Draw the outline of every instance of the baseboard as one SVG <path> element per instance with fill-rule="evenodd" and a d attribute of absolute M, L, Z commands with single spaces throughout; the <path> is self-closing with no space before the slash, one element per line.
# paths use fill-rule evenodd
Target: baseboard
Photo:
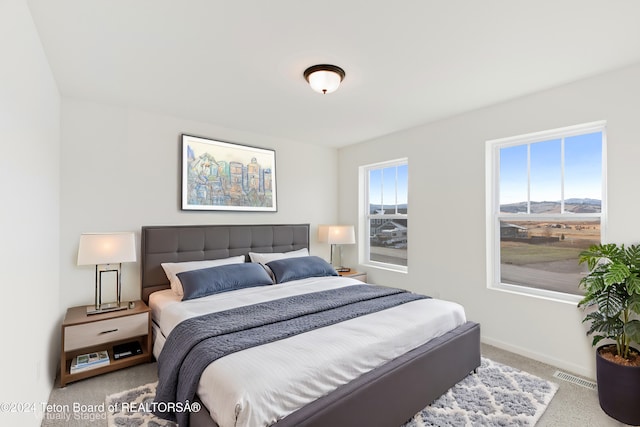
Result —
<path fill-rule="evenodd" d="M 523 347 L 513 345 L 503 341 L 484 336 L 482 336 L 481 341 L 482 343 L 490 345 L 512 353 L 532 359 L 572 373 L 590 379 L 595 379 L 595 372 L 576 364 L 570 363 L 565 360 L 554 358 L 542 353 L 535 352 Z"/>

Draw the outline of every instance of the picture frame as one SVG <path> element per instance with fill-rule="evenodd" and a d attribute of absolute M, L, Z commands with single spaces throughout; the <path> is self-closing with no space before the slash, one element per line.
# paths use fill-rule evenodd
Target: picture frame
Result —
<path fill-rule="evenodd" d="M 182 150 L 182 210 L 227 211 L 260 211 L 273 212 L 277 211 L 275 150 L 256 147 L 189 135 L 181 134 Z"/>

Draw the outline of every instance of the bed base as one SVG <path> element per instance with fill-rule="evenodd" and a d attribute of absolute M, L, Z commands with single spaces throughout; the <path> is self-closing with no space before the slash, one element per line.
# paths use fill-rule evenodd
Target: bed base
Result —
<path fill-rule="evenodd" d="M 480 324 L 468 322 L 455 329 L 338 388 L 333 392 L 309 404 L 279 421 L 272 427 L 350 427 L 358 425 L 365 425 L 369 427 L 387 427 L 400 426 L 480 366 Z M 190 426 L 195 427 L 218 427 L 204 407 L 202 411 L 190 415 Z"/>
<path fill-rule="evenodd" d="M 472 321 L 467 323 L 340 387 L 333 392 L 307 405 L 276 423 L 274 427 L 304 426 L 309 427 L 351 427 L 355 426 L 380 427 L 400 426 L 466 376 L 480 366 L 480 326 Z M 309 224 L 281 224 L 269 225 L 259 224 L 255 225 L 199 225 L 143 226 L 141 232 L 141 294 L 145 303 L 152 292 L 170 287 L 169 282 L 161 266 L 161 262 L 180 262 L 223 258 L 252 252 L 284 252 L 309 247 Z M 218 427 L 204 407 L 202 411 L 190 415 L 190 425 L 196 427 Z"/>

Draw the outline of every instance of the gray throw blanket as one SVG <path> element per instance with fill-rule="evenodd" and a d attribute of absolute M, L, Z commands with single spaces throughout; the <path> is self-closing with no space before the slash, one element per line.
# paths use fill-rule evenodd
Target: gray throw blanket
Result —
<path fill-rule="evenodd" d="M 188 427 L 189 403 L 193 401 L 201 374 L 210 363 L 226 355 L 245 349 L 275 341 L 367 314 L 379 311 L 408 302 L 428 297 L 393 288 L 370 285 L 356 285 L 343 288 L 304 294 L 204 315 L 186 320 L 177 325 L 169 335 L 158 359 L 158 370 L 159 380 L 154 405 L 156 416 L 178 422 L 181 427 Z"/>

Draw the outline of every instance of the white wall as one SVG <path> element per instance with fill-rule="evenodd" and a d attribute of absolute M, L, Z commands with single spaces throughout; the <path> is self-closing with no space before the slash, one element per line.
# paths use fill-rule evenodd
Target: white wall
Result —
<path fill-rule="evenodd" d="M 340 222 L 358 223 L 358 166 L 405 156 L 409 157 L 409 274 L 404 274 L 368 268 L 368 278 L 377 283 L 394 285 L 463 303 L 469 319 L 480 322 L 484 341 L 583 375 L 595 377 L 594 353 L 581 322 L 583 314 L 575 305 L 505 293 L 487 289 L 485 267 L 485 141 L 494 139 L 600 120 L 607 120 L 608 156 L 608 209 L 607 241 L 640 242 L 638 183 L 640 179 L 640 146 L 638 122 L 640 115 L 640 65 L 639 65 L 458 116 L 339 150 L 340 197 Z M 357 257 L 354 248 L 345 251 L 350 265 L 355 265 Z"/>
<path fill-rule="evenodd" d="M 3 55 L 0 70 L 0 193 L 3 205 L 0 211 L 1 259 L 3 274 L 2 292 L 3 296 L 0 317 L 3 344 L 0 353 L 0 376 L 2 380 L 0 391 L 0 403 L 30 403 L 23 413 L 10 413 L 0 410 L 0 425 L 40 426 L 42 402 L 47 402 L 56 372 L 56 345 L 59 335 L 60 310 L 59 305 L 59 199 L 60 97 L 26 3 L 22 0 L 5 0 L 0 3 L 0 51 Z"/>
<path fill-rule="evenodd" d="M 61 298 L 63 307 L 92 304 L 94 296 L 94 272 L 90 266 L 75 266 L 80 233 L 92 231 L 136 231 L 139 253 L 140 229 L 142 225 L 282 223 L 311 223 L 311 252 L 329 259 L 329 247 L 315 243 L 317 224 L 336 221 L 337 215 L 336 195 L 337 187 L 337 149 L 279 140 L 263 136 L 235 131 L 211 125 L 126 108 L 98 104 L 64 98 L 62 103 L 61 234 Z M 180 137 L 183 133 L 276 150 L 277 212 L 221 212 L 180 210 L 180 168 L 181 148 Z M 123 264 L 123 300 L 140 298 L 140 272 L 138 263 Z"/>

